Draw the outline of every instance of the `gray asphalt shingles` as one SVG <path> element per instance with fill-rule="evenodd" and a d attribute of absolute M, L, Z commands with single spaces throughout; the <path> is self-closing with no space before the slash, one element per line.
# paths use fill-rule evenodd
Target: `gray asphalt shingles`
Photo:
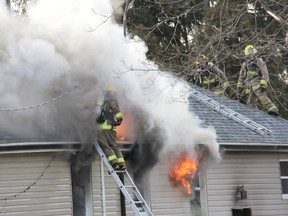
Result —
<path fill-rule="evenodd" d="M 212 126 L 216 129 L 217 137 L 219 143 L 259 143 L 282 144 L 288 144 L 288 121 L 280 117 L 272 116 L 263 111 L 250 107 L 235 100 L 232 100 L 225 97 L 216 95 L 192 85 L 192 88 L 209 97 L 217 101 L 227 107 L 259 124 L 268 129 L 272 131 L 272 134 L 262 135 L 228 117 L 223 114 L 216 111 L 199 101 L 191 97 L 189 101 L 190 108 L 203 122 L 203 126 Z"/>
<path fill-rule="evenodd" d="M 209 97 L 219 102 L 229 108 L 241 114 L 272 131 L 272 134 L 262 135 L 250 129 L 228 117 L 216 111 L 199 101 L 191 97 L 189 101 L 190 109 L 193 112 L 203 121 L 203 127 L 212 126 L 216 129 L 217 137 L 219 143 L 259 143 L 282 144 L 288 144 L 288 121 L 282 118 L 269 115 L 267 113 L 257 109 L 251 108 L 246 105 L 242 104 L 235 100 L 232 100 L 222 96 L 219 96 L 193 85 L 192 88 Z M 27 138 L 17 137 L 0 130 L 0 143 L 27 142 L 47 141 L 48 139 L 43 137 L 39 139 L 35 138 Z M 60 141 L 66 141 L 62 139 L 57 140 Z M 57 137 L 52 140 L 56 141 Z"/>

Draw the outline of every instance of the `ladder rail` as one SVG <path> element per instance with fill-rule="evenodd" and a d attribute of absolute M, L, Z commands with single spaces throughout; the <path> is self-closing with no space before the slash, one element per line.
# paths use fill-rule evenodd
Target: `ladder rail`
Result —
<path fill-rule="evenodd" d="M 199 92 L 194 89 L 188 84 L 186 86 L 189 90 L 193 98 L 205 104 L 218 112 L 219 112 L 239 123 L 252 130 L 262 135 L 271 134 L 272 134 L 272 131 L 268 129 L 246 117 L 245 116 L 238 113 L 222 104 L 215 100 Z"/>
<path fill-rule="evenodd" d="M 152 213 L 149 207 L 148 206 L 148 205 L 143 197 L 137 187 L 129 174 L 127 170 L 125 170 L 124 175 L 125 175 L 127 180 L 128 180 L 129 184 L 133 186 L 134 187 L 134 191 L 137 199 L 142 202 L 143 202 L 143 206 L 142 206 L 145 210 L 145 212 L 149 212 L 151 216 L 152 214 Z"/>
<path fill-rule="evenodd" d="M 97 141 L 94 141 L 94 145 L 99 155 L 111 174 L 117 184 L 119 188 L 137 216 L 144 216 L 144 214 L 142 213 L 146 213 L 146 216 L 153 216 L 153 214 L 145 200 L 134 183 L 132 179 L 127 170 L 121 171 L 127 179 L 129 184 L 130 184 L 129 187 L 133 189 L 136 196 L 139 202 L 133 200 L 122 181 L 120 179 L 117 173 L 110 164 L 108 160 L 103 151 L 99 145 Z M 141 212 L 140 213 L 139 206 L 136 205 L 141 203 L 141 208 L 145 210 L 145 212 Z"/>

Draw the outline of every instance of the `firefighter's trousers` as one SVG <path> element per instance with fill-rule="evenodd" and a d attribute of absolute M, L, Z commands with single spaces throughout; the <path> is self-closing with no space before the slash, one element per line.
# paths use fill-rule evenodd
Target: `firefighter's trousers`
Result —
<path fill-rule="evenodd" d="M 112 130 L 101 130 L 98 132 L 97 139 L 97 140 L 99 144 L 111 165 L 116 164 L 114 163 L 119 163 L 119 165 L 125 165 L 125 162 L 122 154 L 120 150 L 117 145 L 116 140 L 116 131 Z"/>
<path fill-rule="evenodd" d="M 263 106 L 264 109 L 268 110 L 273 107 L 277 107 L 274 104 L 267 95 L 266 91 L 265 90 L 263 91 L 260 87 L 259 89 L 251 91 L 250 94 L 248 94 L 245 96 L 247 100 L 247 105 L 251 106 L 252 107 L 257 108 L 257 99 L 260 103 L 262 107 Z"/>

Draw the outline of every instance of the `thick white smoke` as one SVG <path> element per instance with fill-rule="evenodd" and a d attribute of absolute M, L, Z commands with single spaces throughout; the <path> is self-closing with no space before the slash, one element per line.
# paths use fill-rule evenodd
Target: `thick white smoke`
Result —
<path fill-rule="evenodd" d="M 164 145 L 164 150 L 171 150 L 180 144 L 192 150 L 196 144 L 206 144 L 214 155 L 218 157 L 218 146 L 214 129 L 200 127 L 200 119 L 188 110 L 188 104 L 184 103 L 186 95 L 180 98 L 181 102 L 176 102 L 176 98 L 188 91 L 183 86 L 167 73 L 159 71 L 156 65 L 146 59 L 147 46 L 139 40 L 124 38 L 123 33 L 123 27 L 114 23 L 111 18 L 117 6 L 113 8 L 109 1 L 91 0 L 40 0 L 36 7 L 29 10 L 29 17 L 15 17 L 8 13 L 4 4 L 0 5 L 0 24 L 1 28 L 0 41 L 0 77 L 1 81 L 0 90 L 1 97 L 0 104 L 0 109 L 9 109 L 33 106 L 35 107 L 17 111 L 0 111 L 0 129 L 15 134 L 34 136 L 45 135 L 54 135 L 73 138 L 77 129 L 77 136 L 84 136 L 78 129 L 95 122 L 91 115 L 92 111 L 79 110 L 81 106 L 89 101 L 93 101 L 107 83 L 113 83 L 117 88 L 119 95 L 119 103 L 124 113 L 131 114 L 126 119 L 129 124 L 125 135 L 134 140 L 141 139 L 144 130 L 152 132 L 155 127 L 160 129 Z M 77 88 L 61 97 L 57 97 L 77 85 Z M 138 113 L 133 117 L 131 113 Z M 136 124 L 142 125 L 135 128 Z M 48 101 L 56 97 L 56 100 Z M 135 116 L 143 119 L 135 119 Z"/>

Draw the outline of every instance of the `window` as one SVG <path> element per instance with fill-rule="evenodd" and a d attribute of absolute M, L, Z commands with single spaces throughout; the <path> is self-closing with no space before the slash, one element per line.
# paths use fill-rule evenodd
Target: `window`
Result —
<path fill-rule="evenodd" d="M 252 213 L 251 208 L 244 208 L 240 209 L 232 209 L 232 216 L 252 216 Z"/>
<path fill-rule="evenodd" d="M 282 190 L 282 198 L 284 199 L 288 199 L 288 159 L 286 160 L 280 160 L 280 174 Z"/>
<path fill-rule="evenodd" d="M 199 176 L 198 173 L 195 177 L 195 178 L 191 183 L 192 193 L 190 198 L 190 202 L 192 215 L 196 216 L 200 216 L 201 214 L 201 208 L 200 191 L 200 187 Z"/>

